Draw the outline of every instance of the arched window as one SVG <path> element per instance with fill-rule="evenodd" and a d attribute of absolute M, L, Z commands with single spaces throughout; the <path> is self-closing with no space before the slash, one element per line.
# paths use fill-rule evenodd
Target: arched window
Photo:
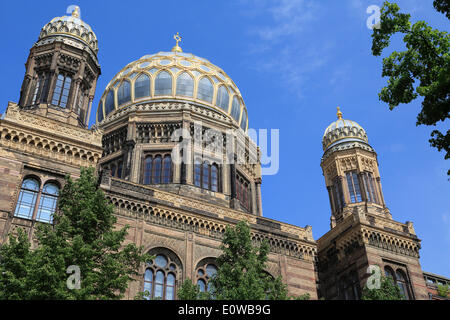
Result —
<path fill-rule="evenodd" d="M 219 182 L 218 183 L 219 175 L 218 168 L 216 164 L 213 164 L 211 167 L 211 190 L 215 192 L 219 191 L 218 190 Z"/>
<path fill-rule="evenodd" d="M 153 183 L 157 184 L 161 183 L 161 171 L 162 163 L 161 156 L 156 156 L 153 162 Z"/>
<path fill-rule="evenodd" d="M 146 264 L 147 265 L 144 277 L 144 288 L 143 286 L 144 293 L 148 292 L 148 295 L 144 298 L 149 299 L 157 298 L 167 300 L 174 300 L 176 296 L 176 283 L 177 273 L 180 272 L 181 266 L 179 259 L 174 254 L 158 253 L 154 259 Z"/>
<path fill-rule="evenodd" d="M 196 279 L 197 279 L 196 283 L 199 287 L 200 292 L 207 292 L 205 291 L 212 292 L 212 284 L 211 279 L 216 275 L 218 270 L 213 258 L 206 258 L 199 262 L 196 269 Z"/>
<path fill-rule="evenodd" d="M 147 185 L 147 184 L 151 184 L 152 172 L 152 164 L 153 160 L 151 156 L 149 156 L 145 158 L 144 163 L 144 179 L 143 183 Z"/>
<path fill-rule="evenodd" d="M 202 188 L 207 189 L 209 189 L 210 177 L 210 166 L 208 162 L 206 161 L 203 162 L 202 175 Z"/>
<path fill-rule="evenodd" d="M 350 198 L 352 203 L 361 202 L 362 200 L 360 188 L 359 181 L 356 171 L 352 171 L 346 173 L 347 182 L 350 195 Z"/>
<path fill-rule="evenodd" d="M 197 98 L 207 102 L 212 103 L 213 95 L 214 91 L 212 83 L 207 77 L 203 77 L 199 82 L 198 85 L 197 94 Z"/>
<path fill-rule="evenodd" d="M 70 91 L 71 83 L 72 80 L 70 76 L 67 76 L 63 74 L 59 74 L 56 83 L 55 88 L 53 93 L 52 104 L 55 105 L 65 108 L 66 107 Z"/>
<path fill-rule="evenodd" d="M 113 90 L 110 90 L 107 95 L 105 101 L 105 112 L 106 116 L 112 112 L 115 109 L 114 94 Z"/>
<path fill-rule="evenodd" d="M 241 129 L 245 131 L 247 128 L 247 112 L 245 108 L 243 110 L 242 116 L 241 123 L 240 125 Z"/>
<path fill-rule="evenodd" d="M 395 276 L 396 274 L 396 283 L 400 290 L 400 293 L 404 296 L 406 300 L 410 300 L 409 287 L 408 283 L 404 274 L 403 271 L 399 270 L 397 270 Z"/>
<path fill-rule="evenodd" d="M 184 72 L 178 76 L 177 79 L 177 85 L 176 94 L 179 95 L 183 96 L 192 97 L 193 96 L 194 84 L 193 78 L 192 78 L 188 73 Z"/>
<path fill-rule="evenodd" d="M 394 285 L 396 283 L 400 290 L 400 292 L 405 298 L 407 300 L 411 299 L 410 288 L 409 283 L 403 271 L 399 269 L 398 268 L 394 274 L 394 270 L 387 266 L 385 268 L 385 273 L 386 277 L 390 278 Z"/>
<path fill-rule="evenodd" d="M 194 182 L 195 186 L 200 187 L 201 187 L 201 181 L 202 169 L 202 165 L 200 161 L 196 159 L 195 161 L 194 168 Z"/>
<path fill-rule="evenodd" d="M 32 97 L 31 102 L 32 105 L 36 104 L 42 101 L 43 102 L 47 102 L 47 98 L 49 83 L 50 77 L 48 73 L 43 73 L 39 74 L 34 88 Z"/>
<path fill-rule="evenodd" d="M 240 106 L 239 99 L 235 96 L 233 99 L 231 113 L 232 118 L 236 120 L 237 121 L 239 121 L 240 111 Z"/>
<path fill-rule="evenodd" d="M 341 210 L 345 205 L 344 195 L 343 194 L 341 181 L 340 177 L 335 177 L 333 180 L 332 190 L 333 194 L 335 209 L 337 210 Z"/>
<path fill-rule="evenodd" d="M 28 219 L 32 219 L 35 208 L 37 198 L 39 191 L 39 183 L 36 179 L 32 178 L 26 178 L 23 182 L 16 207 L 15 216 Z"/>
<path fill-rule="evenodd" d="M 102 104 L 98 107 L 97 114 L 97 121 L 99 122 L 103 121 L 104 117 L 103 112 L 103 103 L 100 103 Z"/>
<path fill-rule="evenodd" d="M 111 164 L 110 168 L 111 176 L 114 177 L 117 175 L 116 169 L 116 165 L 115 164 Z"/>
<path fill-rule="evenodd" d="M 123 162 L 121 161 L 119 161 L 117 171 L 117 178 L 122 178 L 123 164 Z"/>
<path fill-rule="evenodd" d="M 171 157 L 170 155 L 166 155 L 165 157 L 164 155 L 163 166 L 163 183 L 170 183 L 171 179 L 172 164 Z"/>
<path fill-rule="evenodd" d="M 142 184 L 166 184 L 172 182 L 172 164 L 171 155 L 149 155 L 145 157 L 143 164 L 143 169 Z"/>
<path fill-rule="evenodd" d="M 118 90 L 118 94 L 117 92 L 118 98 L 118 104 L 119 106 L 130 101 L 131 101 L 131 89 L 130 82 L 125 80 L 126 81 L 123 81 Z"/>
<path fill-rule="evenodd" d="M 43 188 L 38 209 L 36 220 L 39 221 L 51 223 L 53 219 L 52 215 L 55 213 L 59 192 L 59 187 L 54 183 L 46 183 Z"/>
<path fill-rule="evenodd" d="M 352 272 L 349 276 L 344 276 L 341 280 L 342 288 L 341 286 L 342 294 L 342 298 L 346 300 L 359 300 L 360 296 L 359 284 L 358 279 L 356 272 Z"/>
<path fill-rule="evenodd" d="M 251 197 L 250 188 L 250 183 L 244 178 L 239 174 L 237 174 L 236 177 L 236 197 L 240 202 L 241 205 L 249 212 L 251 207 L 250 202 Z"/>
<path fill-rule="evenodd" d="M 367 201 L 375 203 L 378 203 L 377 198 L 375 187 L 374 179 L 372 173 L 370 172 L 364 172 L 362 175 L 364 183 L 364 185 L 366 193 L 366 197 Z"/>
<path fill-rule="evenodd" d="M 135 91 L 135 99 L 146 97 L 150 96 L 150 79 L 148 75 L 144 74 L 141 74 L 136 80 L 134 85 Z"/>
<path fill-rule="evenodd" d="M 218 92 L 216 101 L 216 105 L 226 112 L 228 112 L 229 106 L 229 96 L 228 91 L 225 86 L 220 86 Z"/>
<path fill-rule="evenodd" d="M 155 82 L 155 95 L 172 95 L 172 78 L 171 74 L 165 71 L 161 71 L 157 76 Z"/>

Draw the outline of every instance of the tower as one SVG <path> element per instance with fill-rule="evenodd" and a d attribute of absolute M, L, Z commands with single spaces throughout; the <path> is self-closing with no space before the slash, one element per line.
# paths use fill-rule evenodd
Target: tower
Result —
<path fill-rule="evenodd" d="M 412 222 L 401 223 L 394 220 L 385 203 L 381 186 L 377 155 L 374 149 L 369 143 L 365 130 L 355 121 L 343 119 L 342 113 L 338 107 L 337 119 L 326 128 L 322 141 L 324 153 L 320 161 L 331 206 L 331 230 L 318 240 L 318 268 L 320 283 L 319 293 L 327 299 L 359 299 L 369 276 L 368 267 L 378 267 L 381 274 L 392 278 L 407 299 L 427 299 L 425 286 L 419 260 L 420 239 L 416 236 Z"/>
<path fill-rule="evenodd" d="M 97 57 L 98 49 L 98 41 L 90 26 L 81 20 L 79 7 L 75 7 L 71 15 L 54 18 L 42 28 L 38 40 L 31 49 L 26 64 L 26 71 L 21 89 L 19 104 L 21 109 L 63 122 L 84 127 L 88 124 L 90 111 L 95 92 L 97 80 L 101 72 Z"/>
<path fill-rule="evenodd" d="M 19 103 L 9 102 L 6 112 L 0 119 L 0 244 L 7 240 L 8 234 L 15 234 L 17 228 L 22 228 L 28 233 L 29 239 L 33 238 L 36 223 L 52 223 L 52 215 L 56 209 L 59 192 L 65 183 L 64 176 L 69 174 L 76 179 L 79 175 L 81 167 L 96 167 L 102 153 L 101 134 L 100 130 L 89 130 L 87 127 L 91 105 L 100 71 L 97 56 L 98 49 L 96 36 L 88 25 L 80 19 L 80 9 L 76 6 L 71 15 L 54 18 L 42 28 L 38 40 L 31 49 L 26 64 L 26 71 L 22 85 Z"/>
<path fill-rule="evenodd" d="M 366 132 L 359 124 L 354 121 L 342 119 L 342 113 L 338 107 L 337 120 L 329 125 L 325 131 L 322 141 L 324 153 L 321 160 L 321 164 L 330 201 L 332 215 L 331 216 L 331 228 L 333 228 L 342 221 L 355 210 L 361 210 L 385 218 L 391 218 L 390 212 L 385 204 L 380 181 L 380 175 L 378 167 L 377 155 L 374 149 L 369 144 Z"/>

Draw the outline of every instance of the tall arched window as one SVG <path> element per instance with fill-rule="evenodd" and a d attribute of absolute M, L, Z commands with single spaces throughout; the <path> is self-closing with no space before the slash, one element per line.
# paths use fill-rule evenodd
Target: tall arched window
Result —
<path fill-rule="evenodd" d="M 233 99 L 231 113 L 232 118 L 236 120 L 237 121 L 239 121 L 240 111 L 240 106 L 239 99 L 235 96 Z"/>
<path fill-rule="evenodd" d="M 404 272 L 402 270 L 398 269 L 397 269 L 395 273 L 394 272 L 389 266 L 385 266 L 385 275 L 392 280 L 392 282 L 398 286 L 400 290 L 400 292 L 405 298 L 407 300 L 411 299 L 411 296 L 409 282 L 406 277 Z"/>
<path fill-rule="evenodd" d="M 400 290 L 400 293 L 404 296 L 406 300 L 410 300 L 409 287 L 408 283 L 404 274 L 403 271 L 399 270 L 397 270 L 395 276 L 396 274 L 396 283 Z"/>
<path fill-rule="evenodd" d="M 216 164 L 213 164 L 211 167 L 211 190 L 215 192 L 219 191 L 218 190 L 219 182 L 219 175 L 218 168 Z"/>
<path fill-rule="evenodd" d="M 366 193 L 366 197 L 367 201 L 375 203 L 378 203 L 377 198 L 375 187 L 374 179 L 372 173 L 370 172 L 364 172 L 362 175 L 364 183 L 364 185 Z"/>
<path fill-rule="evenodd" d="M 250 183 L 244 178 L 239 174 L 237 174 L 236 177 L 236 197 L 240 202 L 243 207 L 247 210 L 250 211 L 251 206 L 250 203 L 251 196 L 250 189 Z"/>
<path fill-rule="evenodd" d="M 242 114 L 241 124 L 240 125 L 241 129 L 245 131 L 247 128 L 247 112 L 245 108 L 244 107 Z"/>
<path fill-rule="evenodd" d="M 212 83 L 207 77 L 203 77 L 199 82 L 198 85 L 197 94 L 197 98 L 207 102 L 212 103 L 213 95 L 214 91 Z"/>
<path fill-rule="evenodd" d="M 40 74 L 39 74 L 34 88 L 32 97 L 31 102 L 31 106 L 40 102 L 47 102 L 47 98 L 49 86 L 49 82 L 50 78 L 49 73 L 45 72 Z"/>
<path fill-rule="evenodd" d="M 225 86 L 220 86 L 217 94 L 216 105 L 226 112 L 228 112 L 229 106 L 229 95 L 228 91 Z"/>
<path fill-rule="evenodd" d="M 156 156 L 153 162 L 153 183 L 157 184 L 161 183 L 161 171 L 162 163 L 161 156 Z"/>
<path fill-rule="evenodd" d="M 66 107 L 70 91 L 71 83 L 72 80 L 71 77 L 63 74 L 59 74 L 57 80 L 53 94 L 52 103 L 54 105 L 60 106 L 60 107 L 64 108 Z"/>
<path fill-rule="evenodd" d="M 219 167 L 216 163 L 211 164 L 207 161 L 202 162 L 198 159 L 195 159 L 194 166 L 194 185 L 198 187 L 216 192 L 220 191 L 219 190 Z"/>
<path fill-rule="evenodd" d="M 131 89 L 130 82 L 125 80 L 122 83 L 119 87 L 117 94 L 118 98 L 118 104 L 119 106 L 130 101 L 131 101 Z"/>
<path fill-rule="evenodd" d="M 55 213 L 59 192 L 59 187 L 54 183 L 46 183 L 43 188 L 37 213 L 36 220 L 39 221 L 51 223 L 53 219 L 52 215 Z"/>
<path fill-rule="evenodd" d="M 110 90 L 107 95 L 105 101 L 105 112 L 106 116 L 112 112 L 115 108 L 114 95 L 114 91 L 112 90 Z"/>
<path fill-rule="evenodd" d="M 98 107 L 97 114 L 97 121 L 99 122 L 103 121 L 104 117 L 103 110 L 103 106 L 102 108 L 103 103 L 100 103 L 102 104 Z"/>
<path fill-rule="evenodd" d="M 208 162 L 206 161 L 203 162 L 202 175 L 202 188 L 207 189 L 209 189 L 210 181 L 210 166 Z"/>
<path fill-rule="evenodd" d="M 341 181 L 340 177 L 336 177 L 333 179 L 333 183 L 332 187 L 334 202 L 336 210 L 338 210 L 342 209 L 345 205 L 344 195 L 343 194 Z"/>
<path fill-rule="evenodd" d="M 202 170 L 202 166 L 201 162 L 197 159 L 196 158 L 194 165 L 194 185 L 198 187 L 201 187 L 201 180 Z"/>
<path fill-rule="evenodd" d="M 135 99 L 137 99 L 150 96 L 150 79 L 148 75 L 144 74 L 141 74 L 136 80 L 134 85 L 135 91 Z"/>
<path fill-rule="evenodd" d="M 39 183 L 36 179 L 32 178 L 27 178 L 23 181 L 16 208 L 14 215 L 21 218 L 32 219 L 33 215 L 35 209 L 37 197 L 39 192 Z"/>
<path fill-rule="evenodd" d="M 352 203 L 361 202 L 362 200 L 360 188 L 359 181 L 356 171 L 351 171 L 346 173 L 347 182 L 350 195 L 350 198 Z"/>
<path fill-rule="evenodd" d="M 147 155 L 144 159 L 143 165 L 143 169 L 142 184 L 166 184 L 172 182 L 172 162 L 170 154 L 156 154 L 154 155 Z"/>
<path fill-rule="evenodd" d="M 196 270 L 196 280 L 197 278 L 196 284 L 199 286 L 200 292 L 212 292 L 212 284 L 211 280 L 217 273 L 217 267 L 215 263 L 215 258 L 205 258 L 198 263 Z"/>
<path fill-rule="evenodd" d="M 172 254 L 159 253 L 153 260 L 147 263 L 147 265 L 144 277 L 144 293 L 148 292 L 146 299 L 158 298 L 165 300 L 174 300 L 176 296 L 176 284 L 177 272 L 179 272 L 181 268 L 180 264 L 177 258 Z"/>
<path fill-rule="evenodd" d="M 152 164 L 153 160 L 151 156 L 149 156 L 145 158 L 144 163 L 144 179 L 143 183 L 147 185 L 147 184 L 151 184 L 152 172 Z"/>
<path fill-rule="evenodd" d="M 193 78 L 186 72 L 181 73 L 177 78 L 177 85 L 176 94 L 179 95 L 183 96 L 192 97 L 193 96 L 194 84 Z"/>
<path fill-rule="evenodd" d="M 157 76 L 155 82 L 155 95 L 172 95 L 172 78 L 171 74 L 165 71 L 161 71 Z"/>
<path fill-rule="evenodd" d="M 165 157 L 164 155 L 163 166 L 163 177 L 162 179 L 163 183 L 170 183 L 171 180 L 172 166 L 171 156 L 170 155 L 166 155 Z"/>

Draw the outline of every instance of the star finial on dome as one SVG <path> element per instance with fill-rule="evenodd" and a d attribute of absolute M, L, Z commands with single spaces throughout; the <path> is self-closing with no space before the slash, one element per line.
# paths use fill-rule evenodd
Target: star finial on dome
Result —
<path fill-rule="evenodd" d="M 340 112 L 340 107 L 337 107 L 337 115 L 339 120 L 343 119 L 342 118 L 342 114 L 343 115 L 341 111 Z"/>
<path fill-rule="evenodd" d="M 174 38 L 176 42 L 176 46 L 173 47 L 171 51 L 174 52 L 180 52 L 181 54 L 182 50 L 181 47 L 179 47 L 178 43 L 181 42 L 182 38 L 179 34 L 179 32 L 177 32 L 177 34 L 172 37 Z"/>

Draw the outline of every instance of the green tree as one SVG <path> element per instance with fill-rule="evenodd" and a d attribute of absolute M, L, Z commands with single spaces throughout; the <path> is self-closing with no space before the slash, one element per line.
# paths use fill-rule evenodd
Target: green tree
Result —
<path fill-rule="evenodd" d="M 372 36 L 372 52 L 374 56 L 380 56 L 383 50 L 389 46 L 392 37 L 396 34 L 404 34 L 403 40 L 407 50 L 399 52 L 395 51 L 383 59 L 382 77 L 389 77 L 387 86 L 383 88 L 379 94 L 380 100 L 389 104 L 391 111 L 401 103 L 408 103 L 414 100 L 419 96 L 423 97 L 422 108 L 417 117 L 416 125 L 435 125 L 439 122 L 443 122 L 450 117 L 450 35 L 446 32 L 430 28 L 423 20 L 411 24 L 409 14 L 399 13 L 400 7 L 396 4 L 385 1 L 381 10 L 380 28 L 374 28 Z M 437 130 L 433 130 L 429 141 L 432 146 L 445 151 L 445 159 L 450 159 L 450 129 L 445 134 Z M 448 0 L 435 0 L 433 4 L 436 10 L 445 14 L 450 20 L 449 4 Z"/>
<path fill-rule="evenodd" d="M 138 275 L 140 264 L 152 258 L 142 252 L 143 248 L 132 243 L 124 244 L 128 226 L 115 230 L 116 219 L 113 213 L 113 206 L 109 204 L 103 193 L 98 187 L 93 168 L 82 168 L 80 178 L 74 182 L 68 175 L 60 195 L 57 210 L 53 217 L 54 225 L 39 224 L 36 231 L 37 247 L 32 251 L 24 232 L 19 232 L 18 237 L 10 236 L 9 244 L 4 244 L 0 249 L 0 299 L 121 299 L 133 276 Z M 80 289 L 68 289 L 68 278 L 75 275 L 67 274 L 68 266 L 78 266 L 80 273 Z"/>
<path fill-rule="evenodd" d="M 279 300 L 288 299 L 286 285 L 282 283 L 281 277 L 274 279 L 264 271 L 266 267 L 267 258 L 269 250 L 269 245 L 265 241 L 259 246 L 254 246 L 251 239 L 250 226 L 245 222 L 241 221 L 234 227 L 227 227 L 226 229 L 221 247 L 222 253 L 217 259 L 218 269 L 217 274 L 209 281 L 212 281 L 212 293 L 215 298 L 222 300 L 257 300 L 268 299 Z"/>
<path fill-rule="evenodd" d="M 388 277 L 382 276 L 380 280 L 380 289 L 369 289 L 366 284 L 363 289 L 362 293 L 361 300 L 403 300 L 404 296 L 402 295 L 398 286 L 393 283 L 392 279 Z"/>
<path fill-rule="evenodd" d="M 444 297 L 447 298 L 449 293 L 450 293 L 449 289 L 449 285 L 447 284 L 444 285 L 438 284 L 438 289 L 437 287 L 438 294 L 440 297 Z"/>
<path fill-rule="evenodd" d="M 179 300 L 210 300 L 213 298 L 209 292 L 201 292 L 198 285 L 195 285 L 190 278 L 187 278 L 182 284 L 179 289 L 177 295 Z"/>

